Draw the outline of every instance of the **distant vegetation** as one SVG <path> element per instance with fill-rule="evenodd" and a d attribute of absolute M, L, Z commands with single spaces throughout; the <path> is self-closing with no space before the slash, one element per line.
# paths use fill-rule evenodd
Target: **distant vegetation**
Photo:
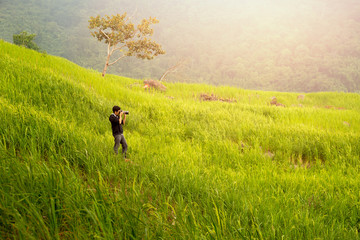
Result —
<path fill-rule="evenodd" d="M 25 47 L 33 50 L 40 51 L 40 49 L 34 41 L 34 38 L 37 36 L 34 34 L 30 34 L 25 31 L 24 31 L 19 34 L 14 34 L 13 37 L 13 43 L 20 46 L 24 46 Z"/>
<path fill-rule="evenodd" d="M 84 69 L 62 58 L 43 54 L 0 41 L 0 239 L 355 239 L 359 239 L 360 189 L 359 163 L 360 151 L 360 95 L 353 93 L 319 93 L 303 94 L 253 91 L 234 88 L 194 84 L 166 83 L 166 91 L 144 91 L 142 81 L 111 75 L 102 78 L 99 72 Z M 114 104 L 130 111 L 125 128 L 131 164 L 115 157 L 112 150 L 113 141 L 108 117 Z"/>
<path fill-rule="evenodd" d="M 13 34 L 24 30 L 37 34 L 36 43 L 50 54 L 64 57 L 82 66 L 102 71 L 106 58 L 106 49 L 89 35 L 88 22 L 89 16 L 122 13 L 126 11 L 130 13 L 136 12 L 133 20 L 139 20 L 144 16 L 156 16 L 162 24 L 156 26 L 154 40 L 161 43 L 167 54 L 152 61 L 143 61 L 132 58 L 126 58 L 108 72 L 135 78 L 159 78 L 171 66 L 183 59 L 187 59 L 187 64 L 167 76 L 168 81 L 209 83 L 217 85 L 230 85 L 250 89 L 307 92 L 320 91 L 360 92 L 360 32 L 360 2 L 351 0 L 335 1 L 296 0 L 292 1 L 278 0 L 271 2 L 263 0 L 251 1 L 231 1 L 209 0 L 189 1 L 177 0 L 173 1 L 159 0 L 155 2 L 142 1 L 122 1 L 108 0 L 100 2 L 93 0 L 84 1 L 66 0 L 55 1 L 41 0 L 3 0 L 0 6 L 0 37 L 10 42 Z"/>

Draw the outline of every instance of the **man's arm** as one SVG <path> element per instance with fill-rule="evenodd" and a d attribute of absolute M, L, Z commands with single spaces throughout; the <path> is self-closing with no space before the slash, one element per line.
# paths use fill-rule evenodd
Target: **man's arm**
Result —
<path fill-rule="evenodd" d="M 123 112 L 120 112 L 119 119 L 119 124 L 121 125 L 122 124 L 122 120 Z"/>
<path fill-rule="evenodd" d="M 126 118 L 126 114 L 124 114 L 123 125 L 125 125 Z"/>

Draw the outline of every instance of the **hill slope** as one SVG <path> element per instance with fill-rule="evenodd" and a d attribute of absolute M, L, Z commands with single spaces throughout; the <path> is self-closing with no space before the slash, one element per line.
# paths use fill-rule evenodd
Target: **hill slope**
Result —
<path fill-rule="evenodd" d="M 64 59 L 35 52 L 0 41 L 0 81 L 0 138 L 0 234 L 2 238 L 49 239 L 91 239 L 95 238 L 112 239 L 232 239 L 268 238 L 305 239 L 323 238 L 354 239 L 359 237 L 359 209 L 360 99 L 359 94 L 329 93 L 306 94 L 303 100 L 297 100 L 297 94 L 247 91 L 234 88 L 218 88 L 204 85 L 167 84 L 167 92 L 144 92 L 141 81 L 109 75 L 103 79 L 98 72 L 84 69 Z M 108 118 L 115 103 L 130 112 L 125 129 L 131 163 L 124 162 L 112 154 L 113 141 Z M 200 101 L 201 94 L 211 95 L 234 102 Z M 269 104 L 272 96 L 287 107 L 276 107 Z"/>

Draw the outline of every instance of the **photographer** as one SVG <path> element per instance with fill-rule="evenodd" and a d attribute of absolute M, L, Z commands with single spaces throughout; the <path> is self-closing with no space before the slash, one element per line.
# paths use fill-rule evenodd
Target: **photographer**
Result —
<path fill-rule="evenodd" d="M 125 125 L 126 120 L 126 116 L 129 112 L 122 111 L 120 107 L 118 106 L 114 106 L 113 109 L 113 113 L 110 115 L 109 120 L 111 123 L 112 127 L 112 131 L 114 138 L 115 143 L 114 146 L 114 151 L 117 156 L 118 152 L 118 148 L 120 147 L 120 143 L 122 146 L 122 153 L 124 156 L 125 161 L 126 160 L 127 144 L 125 138 L 123 134 L 123 127 L 121 126 Z"/>

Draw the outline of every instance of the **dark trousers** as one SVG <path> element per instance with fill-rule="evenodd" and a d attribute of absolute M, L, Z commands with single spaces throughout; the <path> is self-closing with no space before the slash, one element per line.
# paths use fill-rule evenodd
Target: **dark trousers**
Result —
<path fill-rule="evenodd" d="M 121 143 L 122 147 L 122 153 L 124 156 L 124 158 L 126 158 L 127 146 L 128 148 L 124 135 L 122 134 L 118 134 L 120 135 L 115 135 L 114 138 L 114 143 L 115 141 L 114 147 L 114 151 L 116 155 L 118 154 L 118 150 L 120 146 Z"/>

